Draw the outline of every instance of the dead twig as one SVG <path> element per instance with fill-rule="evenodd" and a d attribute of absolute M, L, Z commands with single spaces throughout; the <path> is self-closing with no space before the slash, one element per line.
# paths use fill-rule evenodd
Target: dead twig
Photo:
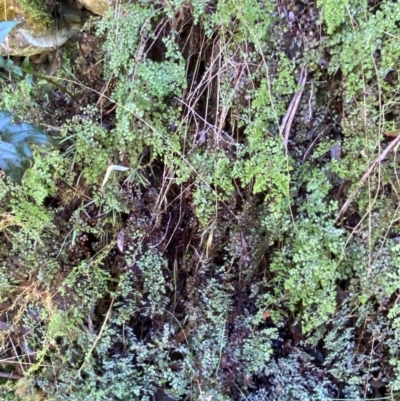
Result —
<path fill-rule="evenodd" d="M 400 135 L 396 139 L 389 143 L 383 152 L 371 163 L 369 168 L 365 174 L 362 177 L 360 181 L 357 186 L 356 190 L 352 193 L 343 205 L 340 210 L 335 220 L 336 223 L 347 210 L 352 200 L 357 193 L 361 186 L 368 178 L 378 164 L 385 160 L 389 152 L 393 149 L 400 145 Z"/>
<path fill-rule="evenodd" d="M 314 145 L 322 135 L 325 132 L 332 127 L 329 125 L 323 129 L 317 136 L 313 141 L 309 147 L 308 148 L 303 157 L 303 161 L 304 163 L 306 159 L 311 150 Z"/>
<path fill-rule="evenodd" d="M 298 84 L 301 88 L 298 92 L 295 93 L 289 105 L 289 106 L 280 126 L 279 131 L 280 135 L 283 136 L 285 149 L 287 148 L 291 126 L 298 107 L 300 101 L 303 93 L 305 84 L 307 79 L 307 67 L 303 66 L 301 70 L 299 79 Z"/>

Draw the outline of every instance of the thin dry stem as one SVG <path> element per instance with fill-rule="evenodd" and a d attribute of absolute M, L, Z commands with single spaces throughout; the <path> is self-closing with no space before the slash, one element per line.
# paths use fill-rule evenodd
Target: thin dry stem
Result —
<path fill-rule="evenodd" d="M 390 143 L 388 145 L 382 153 L 371 163 L 369 168 L 363 176 L 360 181 L 357 188 L 350 196 L 343 205 L 338 214 L 335 220 L 336 223 L 343 215 L 347 210 L 352 200 L 357 193 L 362 184 L 365 182 L 374 170 L 376 166 L 383 161 L 391 150 L 397 148 L 400 144 L 400 135 Z"/>
<path fill-rule="evenodd" d="M 293 120 L 295 115 L 303 93 L 305 84 L 307 79 L 307 67 L 303 66 L 301 70 L 299 79 L 298 84 L 301 88 L 298 92 L 295 93 L 290 103 L 286 113 L 282 120 L 279 130 L 280 135 L 283 136 L 284 145 L 286 150 L 288 144 L 290 132 Z"/>

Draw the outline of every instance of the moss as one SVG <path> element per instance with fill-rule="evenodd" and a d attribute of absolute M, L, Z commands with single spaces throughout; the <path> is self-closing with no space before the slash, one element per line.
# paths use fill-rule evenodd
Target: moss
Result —
<path fill-rule="evenodd" d="M 43 1 L 39 0 L 21 0 L 17 1 L 5 0 L 0 3 L 0 21 L 11 20 L 24 20 L 34 31 L 49 27 L 53 21 Z"/>

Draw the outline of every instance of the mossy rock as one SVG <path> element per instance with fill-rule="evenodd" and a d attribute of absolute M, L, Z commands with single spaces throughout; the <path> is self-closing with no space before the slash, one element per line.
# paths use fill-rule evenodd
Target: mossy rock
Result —
<path fill-rule="evenodd" d="M 0 2 L 0 21 L 11 20 L 15 20 L 24 21 L 31 26 L 39 27 L 48 26 L 52 23 L 51 15 L 48 12 L 44 0 L 4 0 Z"/>
<path fill-rule="evenodd" d="M 82 21 L 77 18 L 63 18 L 57 26 L 52 16 L 48 13 L 43 1 L 37 0 L 4 0 L 0 2 L 0 21 L 4 21 L 17 20 L 21 22 L 8 36 L 4 42 L 0 45 L 0 55 L 24 56 L 30 56 L 43 53 L 51 50 L 62 45 L 71 37 L 81 29 Z"/>
<path fill-rule="evenodd" d="M 88 10 L 98 15 L 104 16 L 107 11 L 108 11 L 110 7 L 111 1 L 107 0 L 78 0 L 81 5 Z"/>

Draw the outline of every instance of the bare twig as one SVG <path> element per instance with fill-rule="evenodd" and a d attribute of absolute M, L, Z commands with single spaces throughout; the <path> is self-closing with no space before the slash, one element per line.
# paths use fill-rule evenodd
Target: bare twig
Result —
<path fill-rule="evenodd" d="M 330 128 L 331 128 L 331 125 L 328 125 L 321 131 L 313 141 L 309 147 L 308 148 L 303 157 L 303 162 L 305 161 L 312 148 L 314 145 L 322 135 L 325 132 Z"/>
<path fill-rule="evenodd" d="M 63 92 L 67 94 L 72 100 L 78 104 L 79 104 L 77 97 L 76 97 L 64 86 L 60 84 L 56 81 L 56 78 L 45 75 L 42 75 L 33 70 L 24 68 L 25 67 L 20 67 L 21 70 L 25 73 L 36 77 L 37 78 L 45 80 L 49 83 L 53 85 Z"/>
<path fill-rule="evenodd" d="M 298 84 L 301 88 L 298 92 L 295 93 L 290 103 L 287 111 L 284 117 L 280 126 L 279 131 L 280 135 L 284 137 L 284 145 L 286 149 L 288 143 L 291 126 L 298 107 L 300 101 L 303 93 L 305 84 L 307 79 L 307 67 L 303 66 L 301 70 L 299 79 Z"/>
<path fill-rule="evenodd" d="M 340 210 L 335 220 L 336 223 L 347 210 L 352 200 L 357 193 L 362 184 L 366 181 L 373 171 L 378 164 L 385 160 L 389 152 L 394 148 L 400 145 L 400 135 L 396 139 L 389 143 L 383 152 L 371 163 L 369 168 L 363 176 L 358 184 L 357 188 L 350 196 L 343 205 Z"/>

